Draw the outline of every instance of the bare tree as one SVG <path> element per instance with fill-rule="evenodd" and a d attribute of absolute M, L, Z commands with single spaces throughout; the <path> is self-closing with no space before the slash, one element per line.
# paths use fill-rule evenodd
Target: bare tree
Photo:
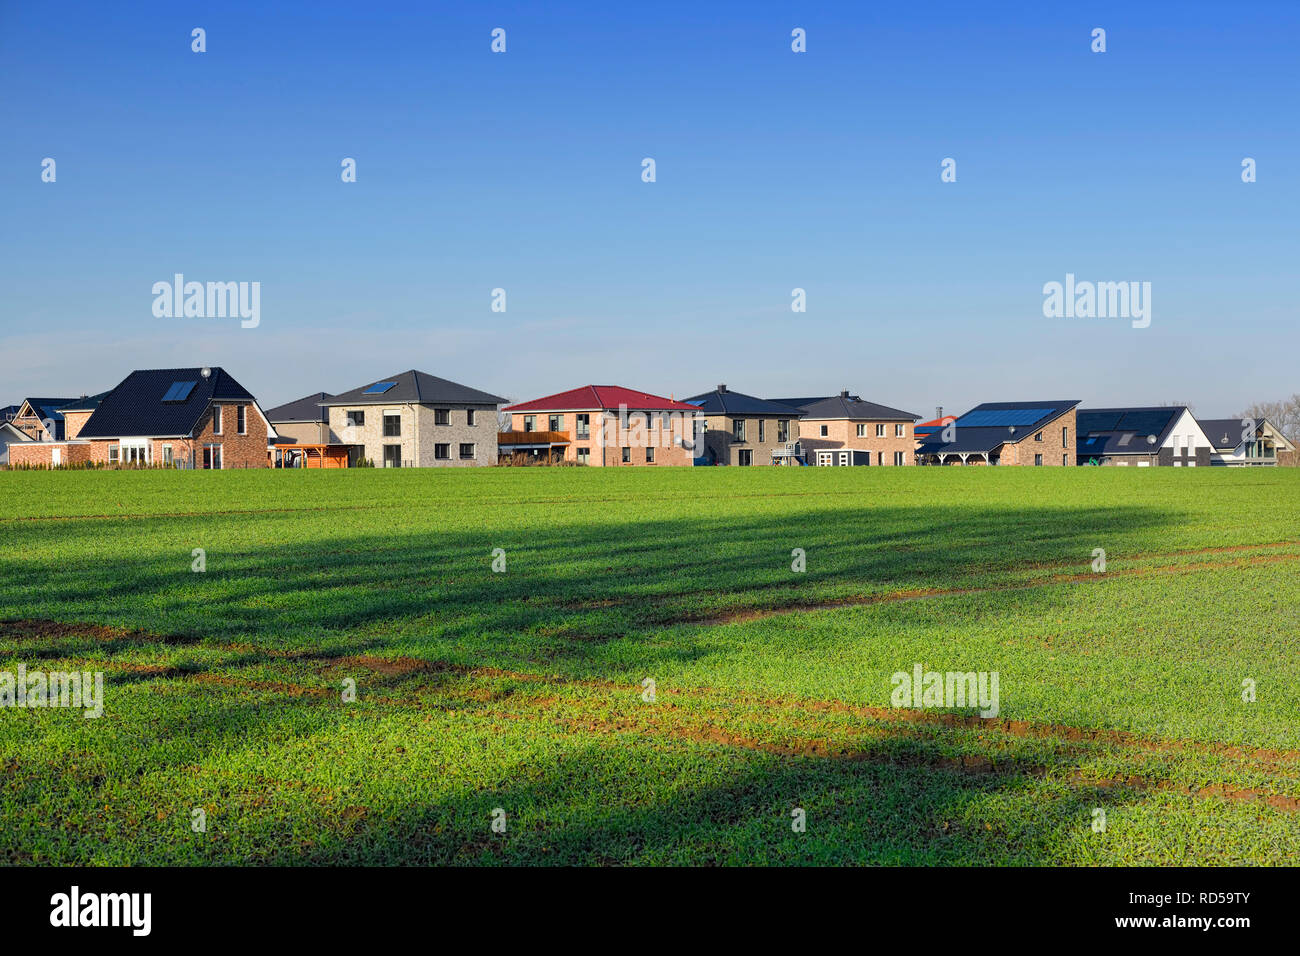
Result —
<path fill-rule="evenodd" d="M 1236 417 L 1243 419 L 1266 419 L 1294 444 L 1300 444 L 1300 392 L 1287 399 L 1268 402 L 1259 402 L 1238 413 Z M 1300 465 L 1300 454 L 1279 455 L 1279 464 Z"/>

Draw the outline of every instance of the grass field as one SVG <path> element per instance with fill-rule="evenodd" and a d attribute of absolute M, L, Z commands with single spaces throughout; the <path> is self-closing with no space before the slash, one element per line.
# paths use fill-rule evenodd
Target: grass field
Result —
<path fill-rule="evenodd" d="M 0 670 L 104 671 L 106 707 L 98 720 L 69 709 L 0 708 L 0 862 L 47 864 L 523 864 L 1282 864 L 1300 855 L 1300 469 L 495 469 L 460 471 L 5 473 L 0 482 Z M 1000 714 L 985 720 L 970 709 L 891 708 L 892 673 L 926 669 L 999 673 Z M 205 549 L 206 571 L 192 571 L 193 549 Z M 793 549 L 806 552 L 806 572 L 792 571 Z M 1092 570 L 1095 548 L 1106 550 L 1106 571 Z M 195 807 L 205 812 L 206 833 L 192 829 Z M 792 829 L 793 810 L 806 813 L 806 831 Z M 491 570 L 496 548 L 504 550 L 505 572 Z"/>

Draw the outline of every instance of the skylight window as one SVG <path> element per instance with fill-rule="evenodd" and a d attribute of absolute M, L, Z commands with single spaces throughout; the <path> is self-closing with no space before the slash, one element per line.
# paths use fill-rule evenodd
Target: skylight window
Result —
<path fill-rule="evenodd" d="M 184 381 L 182 382 L 174 382 L 163 397 L 162 401 L 167 402 L 182 402 L 186 400 L 197 383 L 194 381 Z"/>
<path fill-rule="evenodd" d="M 381 394 L 385 393 L 396 385 L 396 382 L 380 382 L 367 387 L 362 394 Z"/>

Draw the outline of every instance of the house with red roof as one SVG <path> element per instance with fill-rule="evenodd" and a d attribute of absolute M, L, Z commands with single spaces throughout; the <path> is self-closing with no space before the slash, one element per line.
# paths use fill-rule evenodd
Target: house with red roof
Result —
<path fill-rule="evenodd" d="M 498 446 L 503 462 L 534 460 L 595 466 L 692 466 L 703 440 L 704 413 L 698 406 L 627 387 L 604 385 L 588 385 L 503 408 L 511 417 L 511 429 L 498 435 Z"/>

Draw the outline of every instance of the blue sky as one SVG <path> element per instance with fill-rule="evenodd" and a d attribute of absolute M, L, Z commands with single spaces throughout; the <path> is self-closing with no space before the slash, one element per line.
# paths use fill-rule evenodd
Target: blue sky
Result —
<path fill-rule="evenodd" d="M 133 368 L 222 364 L 268 407 L 317 390 L 340 391 L 413 367 L 521 400 L 594 381 L 685 397 L 720 383 L 762 396 L 825 394 L 846 386 L 870 399 L 928 415 L 985 401 L 1076 397 L 1090 404 L 1190 403 L 1211 418 L 1296 391 L 1300 195 L 1300 3 L 552 4 L 279 4 L 21 4 L 0 0 L 0 401 L 106 390 Z M 1152 322 L 1044 318 L 1042 286 L 1069 273 L 1082 279 L 1152 283 Z M 151 285 L 180 271 L 188 280 L 261 282 L 261 323 L 153 316 Z M 492 28 L 507 29 L 507 53 L 490 52 Z M 342 158 L 357 159 L 357 183 L 340 181 Z M 957 183 L 939 181 L 944 157 L 957 159 Z M 191 28 L 207 30 L 207 53 L 191 52 Z M 790 51 L 792 28 L 807 30 L 807 53 Z M 1107 30 L 1107 52 L 1090 52 L 1092 28 Z M 1257 160 L 1258 182 L 1241 182 L 1242 158 Z M 641 182 L 642 157 L 656 159 L 657 182 Z M 794 287 L 806 289 L 807 313 L 790 312 Z M 56 159 L 57 182 L 41 182 L 42 158 Z M 496 287 L 507 290 L 507 313 L 489 310 Z"/>

